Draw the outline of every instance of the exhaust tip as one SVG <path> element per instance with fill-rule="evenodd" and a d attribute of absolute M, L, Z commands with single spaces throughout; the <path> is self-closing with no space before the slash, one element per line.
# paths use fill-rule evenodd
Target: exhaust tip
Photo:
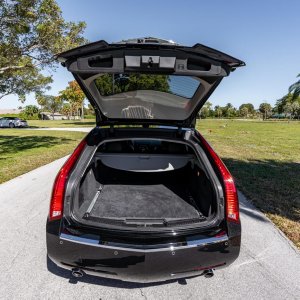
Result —
<path fill-rule="evenodd" d="M 72 269 L 72 276 L 76 278 L 80 278 L 83 277 L 84 274 L 82 270 L 77 268 L 76 269 Z"/>
<path fill-rule="evenodd" d="M 210 278 L 214 276 L 214 273 L 212 269 L 208 269 L 210 270 L 205 270 L 204 273 L 204 277 L 206 278 Z"/>

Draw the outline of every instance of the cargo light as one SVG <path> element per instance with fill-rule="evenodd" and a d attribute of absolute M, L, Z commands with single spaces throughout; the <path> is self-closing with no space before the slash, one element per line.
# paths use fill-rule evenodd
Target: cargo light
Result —
<path fill-rule="evenodd" d="M 65 163 L 58 173 L 54 182 L 51 199 L 50 203 L 49 216 L 49 221 L 57 220 L 61 219 L 63 214 L 64 198 L 66 185 L 68 177 L 74 166 L 81 154 L 83 150 L 86 145 L 86 141 L 84 138 L 80 143 Z"/>

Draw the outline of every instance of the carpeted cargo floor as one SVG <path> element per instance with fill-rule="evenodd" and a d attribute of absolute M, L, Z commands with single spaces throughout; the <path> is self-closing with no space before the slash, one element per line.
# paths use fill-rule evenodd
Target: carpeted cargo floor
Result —
<path fill-rule="evenodd" d="M 193 203 L 193 199 L 189 192 L 186 184 L 178 184 L 174 185 L 166 184 L 143 184 L 137 185 L 107 184 L 103 186 L 102 190 L 95 203 L 90 213 L 90 216 L 95 216 L 99 218 L 166 218 L 197 218 L 199 215 Z"/>

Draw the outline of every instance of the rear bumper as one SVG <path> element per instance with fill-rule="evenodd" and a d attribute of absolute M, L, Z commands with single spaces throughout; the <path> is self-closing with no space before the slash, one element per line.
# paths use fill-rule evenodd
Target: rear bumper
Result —
<path fill-rule="evenodd" d="M 159 245 L 146 248 L 145 246 L 120 244 L 116 245 L 108 243 L 101 244 L 93 239 L 81 238 L 76 236 L 63 234 L 59 236 L 51 233 L 47 233 L 47 244 L 48 256 L 53 262 L 59 266 L 67 269 L 80 268 L 86 273 L 103 277 L 127 281 L 140 282 L 153 282 L 169 280 L 200 275 L 207 269 L 212 269 L 221 268 L 229 265 L 238 257 L 240 246 L 240 236 L 234 238 L 230 238 L 226 235 L 219 237 L 213 237 L 202 239 L 190 239 L 183 245 Z"/>

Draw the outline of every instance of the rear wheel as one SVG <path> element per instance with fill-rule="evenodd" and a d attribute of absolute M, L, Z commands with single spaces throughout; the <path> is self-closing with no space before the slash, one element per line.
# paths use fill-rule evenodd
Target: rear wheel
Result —
<path fill-rule="evenodd" d="M 9 123 L 9 127 L 12 128 L 16 127 L 15 126 L 14 123 Z"/>

